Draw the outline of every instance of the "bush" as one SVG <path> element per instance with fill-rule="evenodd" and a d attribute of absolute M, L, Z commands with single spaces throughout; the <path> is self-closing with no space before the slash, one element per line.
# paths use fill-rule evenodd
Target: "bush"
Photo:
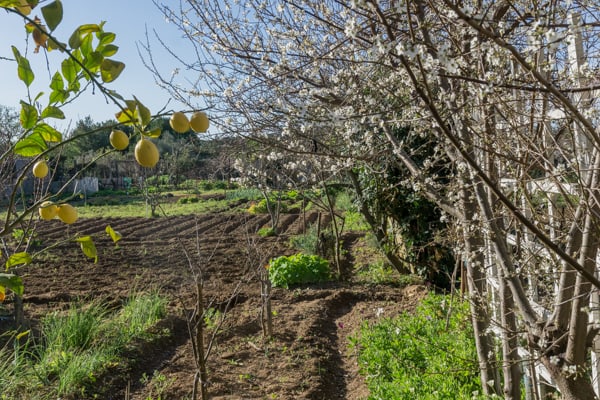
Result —
<path fill-rule="evenodd" d="M 301 253 L 289 256 L 282 256 L 271 260 L 268 267 L 269 271 L 269 278 L 273 286 L 280 287 L 289 288 L 290 285 L 308 283 L 315 283 L 329 280 L 331 277 L 330 269 L 327 260 L 315 255 L 308 255 Z"/>
<path fill-rule="evenodd" d="M 451 310 L 448 297 L 431 294 L 427 297 L 417 309 L 414 315 L 406 313 L 392 319 L 384 319 L 374 324 L 364 323 L 357 338 L 351 338 L 351 346 L 359 350 L 358 358 L 362 374 L 366 376 L 368 386 L 371 394 L 370 399 L 474 399 L 481 390 L 475 345 L 472 331 L 468 316 L 468 303 L 456 301 Z"/>
<path fill-rule="evenodd" d="M 212 182 L 208 181 L 202 181 L 200 185 L 203 190 L 208 191 L 212 190 L 214 188 L 214 184 Z"/>

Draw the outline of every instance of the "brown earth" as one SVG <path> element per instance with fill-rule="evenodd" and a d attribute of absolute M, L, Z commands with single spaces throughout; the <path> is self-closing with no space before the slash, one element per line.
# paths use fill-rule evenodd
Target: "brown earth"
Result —
<path fill-rule="evenodd" d="M 284 289 L 274 288 L 272 292 L 273 336 L 265 341 L 260 318 L 261 300 L 258 273 L 272 257 L 297 252 L 289 246 L 289 237 L 302 233 L 303 227 L 317 219 L 316 213 L 307 215 L 291 214 L 283 216 L 279 237 L 261 238 L 255 232 L 268 222 L 268 216 L 237 213 L 216 213 L 181 217 L 109 219 L 84 219 L 68 227 L 58 221 L 43 222 L 37 237 L 46 245 L 57 244 L 45 257 L 43 263 L 28 266 L 21 271 L 26 287 L 24 302 L 26 318 L 33 324 L 48 311 L 69 307 L 73 301 L 105 298 L 118 304 L 134 289 L 158 288 L 171 298 L 170 315 L 157 329 L 168 328 L 168 334 L 152 343 L 146 343 L 131 352 L 131 366 L 117 368 L 98 382 L 99 399 L 190 399 L 196 370 L 187 322 L 195 304 L 194 273 L 201 273 L 204 281 L 205 301 L 211 308 L 223 310 L 231 304 L 216 338 L 207 362 L 209 378 L 208 391 L 212 399 L 364 399 L 369 395 L 363 378 L 359 375 L 355 351 L 350 348 L 348 337 L 354 335 L 364 321 L 396 315 L 403 310 L 412 309 L 425 293 L 423 286 L 395 287 L 357 282 L 353 274 L 361 264 L 368 262 L 369 253 L 360 234 L 348 234 L 344 239 L 346 254 L 343 275 L 346 281 Z M 99 255 L 97 264 L 85 257 L 74 242 L 58 244 L 68 234 L 93 235 Z M 116 247 L 104 230 L 107 224 L 123 235 Z M 209 335 L 215 330 L 206 328 Z"/>

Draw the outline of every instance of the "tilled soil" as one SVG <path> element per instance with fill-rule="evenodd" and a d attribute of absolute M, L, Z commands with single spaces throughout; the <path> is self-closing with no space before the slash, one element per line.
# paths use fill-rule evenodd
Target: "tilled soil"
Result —
<path fill-rule="evenodd" d="M 168 335 L 152 343 L 144 343 L 130 354 L 131 366 L 117 369 L 99 380 L 101 399 L 191 399 L 196 368 L 187 321 L 193 310 L 196 298 L 196 280 L 201 276 L 206 304 L 214 310 L 227 311 L 224 322 L 215 335 L 207 362 L 208 380 L 207 389 L 212 399 L 363 399 L 369 394 L 358 368 L 355 349 L 349 347 L 349 340 L 363 323 L 395 315 L 404 310 L 411 310 L 425 293 L 425 288 L 418 286 L 401 288 L 352 282 L 352 275 L 359 256 L 364 257 L 359 234 L 349 234 L 345 237 L 346 261 L 342 275 L 351 278 L 346 281 L 284 289 L 274 288 L 272 292 L 273 334 L 271 338 L 263 338 L 259 273 L 272 257 L 296 252 L 289 244 L 289 238 L 300 233 L 317 218 L 317 214 L 288 214 L 282 217 L 279 236 L 263 239 L 255 233 L 269 222 L 268 216 L 237 213 L 216 213 L 210 214 L 159 218 L 83 219 L 68 227 L 58 221 L 43 222 L 37 237 L 46 245 L 55 245 L 45 256 L 43 262 L 30 265 L 21 271 L 26 287 L 24 299 L 25 315 L 32 325 L 43 315 L 53 310 L 68 308 L 72 302 L 100 298 L 118 305 L 132 290 L 159 289 L 171 299 L 169 316 L 156 329 L 168 328 Z M 59 243 L 70 235 L 92 235 L 100 257 L 96 263 L 84 256 L 75 242 Z M 115 245 L 105 231 L 107 224 L 120 233 L 123 238 Z M 205 345 L 212 339 L 215 328 L 207 325 Z"/>

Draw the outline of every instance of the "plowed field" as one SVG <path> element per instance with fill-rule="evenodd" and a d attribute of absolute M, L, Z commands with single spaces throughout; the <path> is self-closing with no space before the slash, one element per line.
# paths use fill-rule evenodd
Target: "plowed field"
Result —
<path fill-rule="evenodd" d="M 274 336 L 263 341 L 260 319 L 260 285 L 257 274 L 272 257 L 297 252 L 288 245 L 290 236 L 299 234 L 318 214 L 289 214 L 282 217 L 279 237 L 261 238 L 255 232 L 269 222 L 268 216 L 237 213 L 216 213 L 195 216 L 151 218 L 83 219 L 68 227 L 58 221 L 41 223 L 38 238 L 46 245 L 55 245 L 45 257 L 44 262 L 30 265 L 22 272 L 26 287 L 24 300 L 26 318 L 33 323 L 50 310 L 66 308 L 74 301 L 102 297 L 117 304 L 133 289 L 158 288 L 171 299 L 169 318 L 163 324 L 171 332 L 165 339 L 145 346 L 131 355 L 133 362 L 131 367 L 117 369 L 98 384 L 111 386 L 110 391 L 103 390 L 103 398 L 156 399 L 157 387 L 141 377 L 160 373 L 166 383 L 161 399 L 190 399 L 196 370 L 187 325 L 187 317 L 194 305 L 195 293 L 194 275 L 202 273 L 206 302 L 215 309 L 223 309 L 235 292 L 234 299 L 218 334 L 207 363 L 209 375 L 208 390 L 213 399 L 364 399 L 369 393 L 359 374 L 354 351 L 349 349 L 347 337 L 353 334 L 363 321 L 397 314 L 402 310 L 412 308 L 425 292 L 422 287 L 399 288 L 352 283 L 352 272 L 359 256 L 360 235 L 350 233 L 345 239 L 346 253 L 344 271 L 348 281 L 286 289 L 274 288 L 272 295 Z M 60 243 L 67 234 L 93 235 L 99 255 L 97 263 L 85 257 L 75 242 Z M 108 224 L 123 237 L 116 247 L 104 231 Z"/>

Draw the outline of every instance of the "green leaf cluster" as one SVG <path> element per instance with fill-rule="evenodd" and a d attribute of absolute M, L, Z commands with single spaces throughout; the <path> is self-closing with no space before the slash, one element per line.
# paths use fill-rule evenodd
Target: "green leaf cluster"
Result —
<path fill-rule="evenodd" d="M 298 254 L 287 256 L 281 256 L 270 261 L 268 268 L 269 278 L 273 286 L 279 287 L 288 288 L 292 285 L 299 284 L 323 282 L 331 279 L 331 273 L 328 261 L 316 255 L 310 255 L 299 253 Z"/>
<path fill-rule="evenodd" d="M 62 134 L 47 124 L 46 119 L 64 119 L 65 115 L 60 107 L 83 90 L 84 85 L 90 84 L 99 85 L 105 94 L 112 96 L 115 101 L 123 99 L 116 93 L 104 88 L 101 84 L 111 82 L 118 78 L 125 67 L 124 63 L 110 58 L 118 52 L 118 47 L 113 43 L 116 37 L 115 33 L 104 31 L 104 22 L 97 24 L 82 24 L 74 30 L 67 43 L 61 43 L 51 34 L 63 20 L 63 8 L 61 0 L 55 0 L 41 7 L 43 22 L 38 18 L 28 20 L 26 30 L 32 37 L 38 48 L 42 47 L 49 51 L 57 49 L 67 54 L 58 69 L 51 76 L 47 104 L 43 105 L 41 101 L 45 94 L 41 92 L 34 96 L 28 96 L 28 101 L 21 101 L 20 122 L 27 134 L 15 144 L 14 153 L 26 157 L 34 157 L 48 150 L 51 143 L 61 143 Z M 29 90 L 36 77 L 28 59 L 13 45 L 12 50 L 17 66 L 17 76 Z M 0 1 L 0 8 L 11 9 L 20 5 L 20 1 Z M 149 111 L 140 105 L 136 108 L 144 108 L 144 120 L 148 119 Z M 32 7 L 38 2 L 31 2 Z"/>

